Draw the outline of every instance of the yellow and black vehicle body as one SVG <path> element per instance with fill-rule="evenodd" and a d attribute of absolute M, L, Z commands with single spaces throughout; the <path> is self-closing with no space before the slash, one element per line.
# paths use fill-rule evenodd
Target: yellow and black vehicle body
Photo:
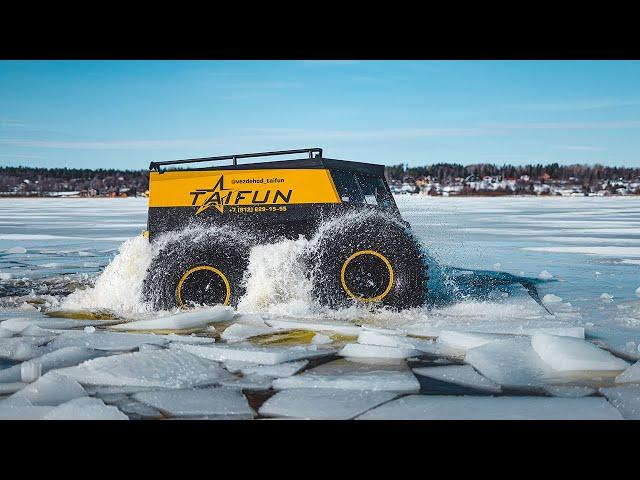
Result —
<path fill-rule="evenodd" d="M 426 266 L 419 246 L 411 234 L 408 223 L 403 221 L 384 176 L 384 165 L 324 158 L 320 148 L 246 154 L 150 163 L 148 238 L 153 242 L 164 234 L 174 233 L 175 240 L 167 243 L 153 261 L 145 282 L 145 296 L 158 308 L 217 303 L 236 304 L 244 293 L 244 276 L 251 247 L 258 243 L 272 243 L 284 238 L 297 239 L 300 235 L 317 240 L 307 256 L 314 293 L 319 303 L 335 307 L 345 306 L 354 301 L 402 308 L 422 305 L 426 292 Z M 239 164 L 239 160 L 250 158 L 306 154 L 305 158 Z M 231 160 L 231 165 L 196 168 L 195 163 Z M 198 241 L 191 241 L 190 232 L 197 232 Z"/>

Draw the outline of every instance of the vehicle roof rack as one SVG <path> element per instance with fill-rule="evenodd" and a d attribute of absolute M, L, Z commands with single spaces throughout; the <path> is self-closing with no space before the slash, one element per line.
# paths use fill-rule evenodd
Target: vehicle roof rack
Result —
<path fill-rule="evenodd" d="M 196 163 L 212 161 L 233 160 L 233 166 L 238 165 L 237 160 L 247 158 L 297 154 L 304 153 L 308 153 L 310 159 L 317 158 L 322 158 L 323 152 L 322 148 L 313 147 L 315 148 L 310 148 L 290 150 L 263 152 L 230 155 L 213 157 L 206 157 L 190 159 L 175 160 L 156 162 L 151 162 L 149 166 L 149 170 L 155 170 L 159 172 L 161 166 Z"/>

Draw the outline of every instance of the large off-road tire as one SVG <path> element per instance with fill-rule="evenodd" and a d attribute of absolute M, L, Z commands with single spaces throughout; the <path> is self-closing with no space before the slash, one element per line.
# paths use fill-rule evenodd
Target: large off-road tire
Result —
<path fill-rule="evenodd" d="M 428 279 L 426 259 L 419 244 L 413 236 L 409 228 L 394 220 L 379 216 L 365 215 L 361 218 L 348 217 L 343 221 L 332 222 L 330 227 L 321 230 L 309 258 L 313 268 L 312 272 L 313 294 L 320 304 L 335 308 L 347 307 L 356 303 L 374 306 L 385 306 L 395 309 L 404 309 L 422 306 L 426 300 Z"/>
<path fill-rule="evenodd" d="M 248 264 L 249 248 L 213 235 L 203 235 L 196 242 L 182 237 L 165 245 L 154 258 L 147 272 L 143 287 L 143 294 L 145 301 L 150 302 L 155 310 L 161 310 L 198 305 L 211 305 L 220 304 L 236 306 L 238 301 L 244 294 L 243 276 Z"/>

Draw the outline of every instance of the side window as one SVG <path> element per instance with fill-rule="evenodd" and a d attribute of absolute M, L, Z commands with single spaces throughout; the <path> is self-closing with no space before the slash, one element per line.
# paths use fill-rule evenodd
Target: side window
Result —
<path fill-rule="evenodd" d="M 386 187 L 384 180 L 379 177 L 373 177 L 368 175 L 358 174 L 357 179 L 363 193 L 366 204 L 376 205 L 385 208 L 389 208 L 392 204 L 391 196 Z"/>
<path fill-rule="evenodd" d="M 358 203 L 364 203 L 365 201 L 364 197 L 360 189 L 358 182 L 354 173 L 343 170 L 333 169 L 331 172 L 337 191 L 343 202 Z"/>

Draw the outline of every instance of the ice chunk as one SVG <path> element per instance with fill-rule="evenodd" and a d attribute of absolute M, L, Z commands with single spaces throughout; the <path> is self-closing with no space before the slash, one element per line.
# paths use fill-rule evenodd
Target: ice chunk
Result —
<path fill-rule="evenodd" d="M 635 294 L 640 297 L 640 287 L 639 287 L 635 290 Z"/>
<path fill-rule="evenodd" d="M 538 276 L 538 278 L 544 280 L 548 280 L 553 278 L 553 275 L 547 271 L 545 270 L 543 270 Z"/>
<path fill-rule="evenodd" d="M 349 343 L 351 344 L 346 344 L 338 354 L 343 357 L 366 358 L 390 358 L 403 359 L 420 355 L 419 351 L 414 349 L 375 345 L 369 345 L 357 343 Z"/>
<path fill-rule="evenodd" d="M 560 371 L 582 371 L 623 370 L 628 367 L 628 363 L 591 343 L 580 339 L 543 334 L 537 334 L 531 337 L 531 345 L 540 358 L 555 370 Z"/>
<path fill-rule="evenodd" d="M 558 397 L 566 397 L 570 398 L 590 396 L 596 393 L 597 389 L 586 386 L 570 385 L 557 385 L 555 386 L 546 386 L 545 388 L 546 392 L 553 396 Z"/>
<path fill-rule="evenodd" d="M 94 333 L 96 330 L 94 326 L 88 326 L 84 328 L 84 332 L 87 333 Z"/>
<path fill-rule="evenodd" d="M 50 344 L 51 348 L 57 349 L 70 346 L 91 348 L 96 350 L 111 351 L 130 351 L 138 349 L 143 344 L 167 345 L 169 341 L 164 336 L 149 334 L 138 334 L 119 332 L 103 332 L 86 333 L 83 331 L 70 331 L 57 336 Z"/>
<path fill-rule="evenodd" d="M 12 382 L 10 383 L 0 383 L 0 395 L 7 395 L 12 394 L 20 390 L 28 385 L 27 383 L 19 382 Z"/>
<path fill-rule="evenodd" d="M 543 303 L 548 304 L 553 304 L 562 302 L 562 298 L 553 294 L 546 294 L 542 299 Z"/>
<path fill-rule="evenodd" d="M 16 405 L 4 405 L 0 404 L 0 420 L 39 420 L 44 418 L 49 413 L 56 407 L 42 406 Z"/>
<path fill-rule="evenodd" d="M 33 383 L 27 386 L 10 397 L 6 401 L 8 402 L 25 399 L 35 406 L 56 406 L 73 399 L 87 396 L 87 394 L 80 384 L 74 380 L 70 378 L 51 372 L 43 376 Z"/>
<path fill-rule="evenodd" d="M 447 330 L 441 332 L 438 338 L 438 342 L 459 350 L 467 350 L 478 347 L 497 339 L 504 338 L 504 336 L 500 336 L 493 334 L 487 334 L 473 333 L 454 331 L 445 331 Z"/>
<path fill-rule="evenodd" d="M 100 320 L 84 320 L 61 318 L 39 317 L 35 318 L 14 318 L 8 319 L 0 323 L 1 328 L 8 329 L 16 333 L 20 333 L 26 328 L 33 325 L 46 329 L 66 329 L 83 328 L 87 326 L 102 326 L 111 325 L 118 321 Z"/>
<path fill-rule="evenodd" d="M 399 332 L 376 330 L 364 328 L 358 337 L 358 342 L 367 345 L 376 345 L 418 350 L 422 354 L 427 354 L 431 356 L 464 357 L 464 352 L 445 345 L 436 343 L 432 340 L 410 337 L 403 335 Z"/>
<path fill-rule="evenodd" d="M 417 392 L 420 388 L 419 382 L 403 362 L 400 367 L 396 364 L 388 365 L 375 365 L 352 362 L 345 359 L 327 363 L 306 371 L 298 375 L 274 380 L 273 389 L 321 388 L 355 390 L 387 391 L 398 392 Z"/>
<path fill-rule="evenodd" d="M 133 395 L 134 399 L 152 407 L 171 417 L 198 416 L 221 416 L 225 418 L 252 419 L 255 414 L 242 393 L 236 389 L 218 387 L 214 388 L 173 390 L 169 391 L 155 391 L 143 392 Z"/>
<path fill-rule="evenodd" d="M 275 332 L 277 330 L 271 327 L 266 326 L 246 325 L 238 323 L 235 323 L 224 330 L 220 337 L 228 343 L 234 343 L 241 342 L 251 337 Z"/>
<path fill-rule="evenodd" d="M 22 382 L 29 383 L 36 381 L 42 374 L 42 365 L 38 360 L 26 361 L 21 364 L 21 369 L 20 373 Z"/>
<path fill-rule="evenodd" d="M 245 364 L 244 366 L 240 366 L 239 370 L 244 375 L 253 376 L 251 375 L 259 376 L 263 376 L 277 378 L 282 378 L 294 375 L 308 364 L 308 360 L 300 360 L 298 361 L 281 363 L 274 365 L 259 365 Z"/>
<path fill-rule="evenodd" d="M 128 420 L 128 417 L 115 406 L 108 406 L 100 399 L 88 397 L 74 399 L 56 407 L 44 415 L 43 419 L 48 420 Z"/>
<path fill-rule="evenodd" d="M 342 420 L 351 419 L 360 414 L 383 403 L 387 402 L 396 397 L 395 393 L 380 391 L 358 391 L 327 389 L 296 389 L 280 391 L 266 401 L 259 410 L 260 415 L 271 417 L 280 417 L 315 420 Z"/>
<path fill-rule="evenodd" d="M 611 420 L 622 419 L 620 413 L 602 397 L 568 398 L 511 396 L 494 397 L 482 396 L 442 396 L 410 395 L 391 401 L 364 414 L 356 419 L 371 420 L 387 419 L 396 420 L 556 420 Z"/>
<path fill-rule="evenodd" d="M 0 328 L 0 338 L 8 338 L 13 336 L 14 334 L 14 332 L 8 329 L 4 328 Z"/>
<path fill-rule="evenodd" d="M 200 357 L 221 362 L 232 361 L 238 361 L 251 362 L 260 364 L 273 365 L 280 363 L 302 359 L 324 356 L 334 353 L 333 350 L 325 349 L 321 349 L 314 345 L 310 346 L 298 346 L 294 347 L 274 346 L 265 347 L 248 344 L 220 345 L 205 345 L 171 344 L 169 348 L 185 350 Z"/>
<path fill-rule="evenodd" d="M 40 363 L 41 367 L 41 373 L 43 374 L 50 370 L 72 366 L 91 359 L 104 355 L 104 353 L 86 348 L 74 347 L 67 347 L 45 354 L 37 359 L 31 360 Z M 14 365 L 6 369 L 0 370 L 0 382 L 16 382 L 21 381 L 21 365 Z"/>
<path fill-rule="evenodd" d="M 501 263 L 497 262 L 498 263 L 494 263 L 492 267 L 494 271 L 500 271 L 501 269 Z"/>
<path fill-rule="evenodd" d="M 136 386 L 170 388 L 185 388 L 201 385 L 209 385 L 217 383 L 222 379 L 228 379 L 230 374 L 216 363 L 202 359 L 183 350 L 166 350 L 137 352 L 99 358 L 85 362 L 78 366 L 57 370 L 57 373 L 69 376 L 84 385 L 127 386 Z"/>
<path fill-rule="evenodd" d="M 528 338 L 512 338 L 503 340 L 497 340 L 469 350 L 465 358 L 465 362 L 471 365 L 483 375 L 501 386 L 518 389 L 537 390 L 543 385 L 551 370 L 549 366 L 535 353 Z"/>
<path fill-rule="evenodd" d="M 5 253 L 8 254 L 23 254 L 27 252 L 27 249 L 23 247 L 19 246 L 17 246 L 5 250 Z"/>
<path fill-rule="evenodd" d="M 58 332 L 51 330 L 44 329 L 36 325 L 30 325 L 24 329 L 18 334 L 21 336 L 37 336 L 53 338 Z M 88 326 L 84 328 L 89 328 Z"/>
<path fill-rule="evenodd" d="M 614 387 L 600 388 L 600 392 L 617 408 L 625 419 L 634 420 L 640 420 L 640 385 L 627 385 Z"/>
<path fill-rule="evenodd" d="M 640 360 L 632 365 L 619 375 L 615 379 L 616 383 L 640 383 Z"/>
<path fill-rule="evenodd" d="M 317 345 L 324 345 L 332 343 L 332 339 L 328 336 L 323 334 L 318 333 L 313 336 L 313 337 L 311 341 L 312 344 Z"/>
<path fill-rule="evenodd" d="M 157 419 L 163 417 L 162 413 L 158 410 L 148 405 L 134 400 L 129 399 L 118 403 L 115 406 L 124 413 L 131 419 Z"/>
<path fill-rule="evenodd" d="M 333 332 L 348 336 L 357 336 L 362 328 L 347 322 L 319 322 L 311 320 L 277 319 L 270 319 L 265 319 L 265 323 L 272 327 L 280 329 L 286 329 L 305 330 L 321 332 Z"/>
<path fill-rule="evenodd" d="M 185 329 L 201 327 L 211 323 L 230 321 L 233 316 L 233 308 L 227 306 L 217 305 L 206 309 L 183 313 L 147 320 L 142 320 L 124 323 L 116 325 L 110 328 L 120 330 L 148 330 Z"/>
<path fill-rule="evenodd" d="M 450 365 L 446 366 L 441 366 L 414 368 L 413 372 L 419 375 L 450 383 L 486 392 L 497 393 L 501 392 L 501 387 L 478 373 L 470 365 Z"/>
<path fill-rule="evenodd" d="M 602 293 L 600 297 L 600 299 L 604 302 L 612 302 L 614 297 L 608 293 Z"/>
<path fill-rule="evenodd" d="M 162 335 L 161 337 L 173 343 L 203 344 L 215 343 L 215 338 L 211 337 L 199 336 L 193 335 L 180 335 L 173 333 L 171 333 L 166 335 Z"/>
<path fill-rule="evenodd" d="M 264 390 L 269 390 L 272 386 L 272 378 L 263 376 L 251 375 L 245 375 L 247 376 L 237 377 L 220 381 L 220 385 L 237 389 L 261 391 Z"/>
<path fill-rule="evenodd" d="M 43 337 L 13 337 L 9 338 L 0 338 L 0 358 L 3 358 L 16 361 L 24 361 L 32 359 L 42 355 L 50 350 L 44 347 L 40 348 L 40 345 L 43 345 L 48 342 L 51 338 Z"/>

